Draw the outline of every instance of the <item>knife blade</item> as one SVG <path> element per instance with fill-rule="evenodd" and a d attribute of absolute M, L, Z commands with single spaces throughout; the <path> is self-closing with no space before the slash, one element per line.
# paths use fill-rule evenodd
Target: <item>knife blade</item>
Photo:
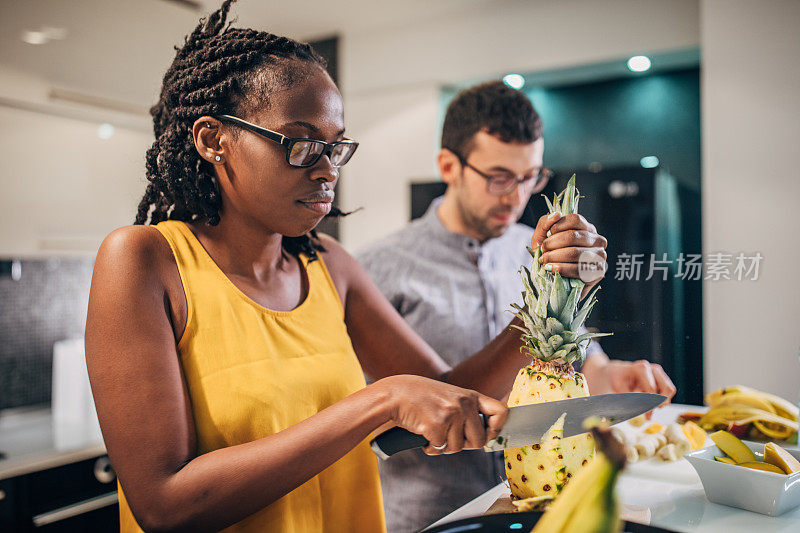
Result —
<path fill-rule="evenodd" d="M 566 414 L 563 434 L 564 438 L 584 433 L 583 421 L 590 416 L 604 418 L 612 425 L 650 411 L 667 400 L 666 396 L 649 393 L 613 393 L 534 404 L 511 407 L 506 421 L 499 435 L 484 446 L 484 451 L 495 451 L 538 443 L 547 431 L 562 414 Z M 380 434 L 371 441 L 371 447 L 379 457 L 385 459 L 401 451 L 418 447 L 426 447 L 429 443 L 424 437 L 399 427 L 395 427 Z M 486 426 L 486 417 L 480 414 Z"/>

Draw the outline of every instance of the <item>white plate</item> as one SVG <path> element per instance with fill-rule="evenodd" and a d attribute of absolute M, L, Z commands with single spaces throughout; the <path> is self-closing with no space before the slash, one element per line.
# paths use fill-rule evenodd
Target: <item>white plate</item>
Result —
<path fill-rule="evenodd" d="M 721 457 L 726 455 L 716 446 L 708 446 L 684 456 L 696 470 L 702 482 L 706 496 L 712 502 L 772 516 L 776 516 L 800 505 L 800 472 L 789 475 L 784 475 L 727 464 L 714 460 L 715 455 Z M 763 461 L 763 443 L 743 441 L 754 453 L 757 459 Z M 800 459 L 800 450 L 787 450 L 796 458 Z"/>

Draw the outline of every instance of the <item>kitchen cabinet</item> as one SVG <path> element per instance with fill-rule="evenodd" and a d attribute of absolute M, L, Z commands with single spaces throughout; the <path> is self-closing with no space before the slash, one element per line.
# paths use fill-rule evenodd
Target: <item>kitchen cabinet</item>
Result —
<path fill-rule="evenodd" d="M 0 502 L 0 530 L 20 532 L 86 532 L 119 530 L 116 476 L 105 454 L 80 461 L 18 476 L 0 481 L 3 498 Z"/>

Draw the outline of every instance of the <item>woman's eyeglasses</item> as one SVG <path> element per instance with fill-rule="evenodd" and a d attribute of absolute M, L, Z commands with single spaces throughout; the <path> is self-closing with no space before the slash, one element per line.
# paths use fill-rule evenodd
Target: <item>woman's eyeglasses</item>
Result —
<path fill-rule="evenodd" d="M 487 192 L 493 195 L 502 196 L 510 193 L 515 190 L 517 186 L 521 186 L 532 192 L 542 189 L 551 175 L 551 171 L 544 167 L 535 170 L 522 176 L 518 176 L 510 172 L 503 171 L 490 173 L 486 173 L 478 169 L 469 163 L 457 153 L 453 152 L 462 164 L 475 172 L 487 181 Z"/>
<path fill-rule="evenodd" d="M 338 168 L 346 164 L 354 154 L 359 143 L 348 139 L 331 143 L 318 140 L 302 138 L 290 138 L 279 133 L 253 124 L 230 115 L 222 115 L 215 117 L 224 122 L 234 124 L 279 144 L 286 148 L 286 161 L 291 167 L 304 168 L 314 166 L 323 155 L 327 155 L 333 167 Z"/>

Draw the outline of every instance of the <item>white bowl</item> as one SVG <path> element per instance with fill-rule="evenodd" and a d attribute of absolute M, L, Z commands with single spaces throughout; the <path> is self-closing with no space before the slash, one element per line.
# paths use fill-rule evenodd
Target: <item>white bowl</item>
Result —
<path fill-rule="evenodd" d="M 706 496 L 712 502 L 772 516 L 776 516 L 800 505 L 800 472 L 789 475 L 783 475 L 724 463 L 714 460 L 715 455 L 721 457 L 726 455 L 716 446 L 710 446 L 689 453 L 684 456 L 696 470 L 702 482 Z M 756 455 L 757 460 L 763 461 L 764 443 L 743 441 Z M 800 450 L 786 450 L 795 457 L 800 459 Z"/>

